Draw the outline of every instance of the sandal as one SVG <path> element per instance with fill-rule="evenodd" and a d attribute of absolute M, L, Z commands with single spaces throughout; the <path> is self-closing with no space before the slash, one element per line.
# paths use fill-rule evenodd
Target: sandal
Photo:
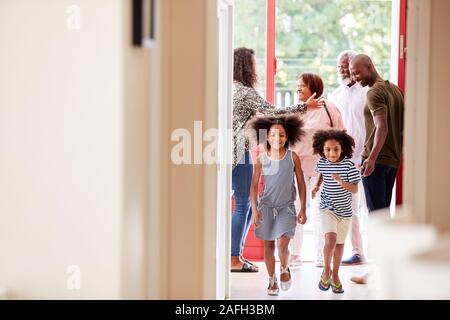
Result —
<path fill-rule="evenodd" d="M 289 259 L 289 263 L 290 267 L 294 268 L 299 267 L 303 264 L 302 263 L 301 259 L 299 255 L 291 255 Z"/>
<path fill-rule="evenodd" d="M 246 263 L 252 266 L 256 269 L 259 270 L 259 268 L 256 264 L 241 256 L 241 260 L 245 263 Z"/>
<path fill-rule="evenodd" d="M 284 269 L 282 265 L 280 268 L 280 277 L 281 289 L 284 291 L 288 291 L 291 286 L 292 281 L 291 280 L 291 274 L 288 266 L 287 265 Z M 285 273 L 288 273 L 289 275 L 289 280 L 287 281 L 282 281 L 281 279 L 281 275 Z"/>
<path fill-rule="evenodd" d="M 274 296 L 279 294 L 279 289 L 277 284 L 278 284 L 275 272 L 272 277 L 269 277 L 269 285 L 267 289 L 267 293 L 268 295 L 272 295 Z M 276 287 L 274 286 L 277 285 Z"/>
<path fill-rule="evenodd" d="M 336 284 L 332 282 L 331 281 L 331 285 L 333 293 L 339 294 L 344 293 L 343 286 L 342 288 L 342 283 Z"/>
<path fill-rule="evenodd" d="M 255 268 L 255 266 L 249 264 L 244 262 L 241 268 L 239 269 L 231 269 L 231 272 L 251 272 L 249 273 L 259 272 L 259 270 Z"/>
<path fill-rule="evenodd" d="M 331 271 L 329 278 L 326 280 L 323 279 L 323 271 L 318 285 L 318 286 L 320 290 L 325 291 L 329 290 L 331 281 Z"/>

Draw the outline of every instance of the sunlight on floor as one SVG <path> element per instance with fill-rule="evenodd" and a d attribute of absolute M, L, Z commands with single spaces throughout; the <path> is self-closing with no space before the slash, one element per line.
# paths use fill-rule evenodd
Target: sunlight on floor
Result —
<path fill-rule="evenodd" d="M 374 285 L 358 285 L 350 281 L 350 278 L 355 275 L 362 275 L 370 266 L 370 264 L 355 266 L 342 266 L 340 270 L 340 276 L 345 292 L 342 294 L 334 294 L 331 290 L 324 292 L 320 291 L 318 287 L 318 282 L 323 269 L 315 267 L 313 263 L 306 262 L 301 266 L 291 270 L 293 284 L 287 292 L 280 291 L 279 296 L 268 296 L 266 290 L 268 283 L 268 277 L 264 262 L 257 262 L 260 272 L 254 273 L 231 273 L 231 299 L 270 300 L 288 299 L 299 300 L 323 299 L 342 300 L 371 299 L 378 299 L 380 292 Z M 279 263 L 277 263 L 276 270 L 279 270 Z M 277 275 L 279 278 L 279 271 Z"/>

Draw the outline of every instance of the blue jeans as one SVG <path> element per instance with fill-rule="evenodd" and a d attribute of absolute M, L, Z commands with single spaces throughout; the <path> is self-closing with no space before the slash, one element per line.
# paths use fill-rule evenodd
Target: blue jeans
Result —
<path fill-rule="evenodd" d="M 391 202 L 392 195 L 392 191 L 396 177 L 397 169 L 395 168 L 380 164 L 375 164 L 375 168 L 373 172 L 370 176 L 363 178 L 363 182 L 367 205 L 369 212 L 389 207 Z"/>
<path fill-rule="evenodd" d="M 231 236 L 231 256 L 240 256 L 242 253 L 246 237 L 251 224 L 251 214 L 252 216 L 250 201 L 250 190 L 253 173 L 253 168 L 249 152 L 246 152 L 245 155 L 233 170 L 232 175 L 232 188 L 234 192 L 234 198 L 235 204 L 234 213 L 232 217 Z"/>

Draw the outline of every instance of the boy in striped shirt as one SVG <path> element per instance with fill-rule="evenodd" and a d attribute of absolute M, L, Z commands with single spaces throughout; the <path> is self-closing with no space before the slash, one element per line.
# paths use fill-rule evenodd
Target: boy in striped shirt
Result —
<path fill-rule="evenodd" d="M 324 291 L 328 290 L 331 285 L 333 293 L 344 293 L 338 273 L 344 249 L 344 245 L 351 221 L 352 213 L 352 193 L 358 192 L 358 183 L 360 179 L 360 174 L 355 165 L 350 159 L 352 157 L 355 144 L 354 139 L 343 130 L 332 130 L 320 130 L 314 135 L 313 142 L 313 149 L 315 154 L 319 154 L 321 157 L 317 164 L 316 169 L 320 175 L 316 186 L 312 191 L 313 199 L 323 183 L 322 190 L 320 196 L 320 210 L 322 225 L 322 230 L 325 236 L 324 255 L 324 269 L 319 284 L 319 289 Z M 333 257 L 333 267 L 330 266 Z"/>

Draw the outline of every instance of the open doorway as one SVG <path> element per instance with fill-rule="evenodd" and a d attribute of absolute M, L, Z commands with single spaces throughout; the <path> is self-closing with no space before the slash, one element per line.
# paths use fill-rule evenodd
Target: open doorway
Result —
<path fill-rule="evenodd" d="M 402 55 L 405 44 L 404 38 L 406 1 L 402 0 L 323 0 L 234 0 L 234 20 L 233 43 L 234 48 L 245 46 L 255 50 L 257 61 L 257 71 L 259 78 L 259 93 L 278 108 L 284 108 L 297 102 L 296 85 L 298 75 L 303 72 L 312 72 L 321 75 L 325 85 L 324 97 L 339 85 L 337 77 L 336 60 L 339 53 L 347 49 L 366 53 L 372 57 L 381 76 L 398 84 L 403 89 L 403 70 L 404 59 Z M 250 228 L 243 256 L 258 260 L 263 260 L 263 242 L 255 238 Z M 301 260 L 308 261 L 314 260 L 314 249 L 307 250 L 313 247 L 311 223 L 306 223 L 304 230 L 304 242 Z M 367 213 L 361 216 L 361 226 L 364 243 L 367 247 Z M 347 240 L 346 255 L 352 250 Z M 393 196 L 393 204 L 402 202 Z"/>

